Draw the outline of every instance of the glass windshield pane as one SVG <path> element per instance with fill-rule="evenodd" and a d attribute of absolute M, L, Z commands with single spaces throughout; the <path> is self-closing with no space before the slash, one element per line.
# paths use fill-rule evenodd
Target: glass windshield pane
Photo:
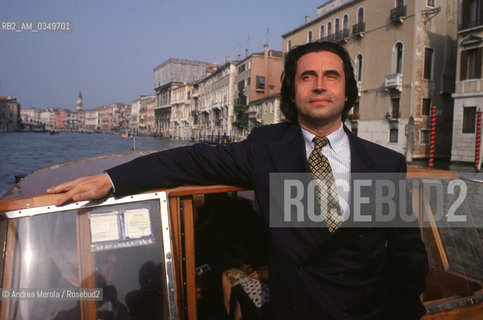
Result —
<path fill-rule="evenodd" d="M 9 231 L 6 242 L 13 241 L 14 247 L 12 259 L 5 259 L 3 289 L 9 289 L 10 298 L 2 301 L 2 312 L 9 315 L 5 319 L 141 319 L 159 318 L 169 319 L 170 310 L 164 254 L 161 213 L 159 199 L 93 207 L 20 218 L 2 222 L 2 230 L 7 224 Z"/>

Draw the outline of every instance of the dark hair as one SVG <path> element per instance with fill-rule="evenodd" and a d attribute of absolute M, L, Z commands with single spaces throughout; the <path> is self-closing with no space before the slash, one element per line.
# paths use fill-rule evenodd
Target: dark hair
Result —
<path fill-rule="evenodd" d="M 282 84 L 281 89 L 281 110 L 287 120 L 294 123 L 298 123 L 297 110 L 294 102 L 295 94 L 295 77 L 297 69 L 297 61 L 304 55 L 313 52 L 328 51 L 336 54 L 342 59 L 344 68 L 345 78 L 345 93 L 347 100 L 342 111 L 342 121 L 345 121 L 348 113 L 358 96 L 358 89 L 354 74 L 352 62 L 349 54 L 346 49 L 334 43 L 328 42 L 314 42 L 295 47 L 287 53 L 285 60 L 284 71 L 281 77 Z"/>

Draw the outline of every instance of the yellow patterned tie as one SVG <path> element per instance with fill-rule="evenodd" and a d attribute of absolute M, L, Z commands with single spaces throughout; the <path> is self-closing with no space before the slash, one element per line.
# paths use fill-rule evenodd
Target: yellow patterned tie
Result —
<path fill-rule="evenodd" d="M 337 191 L 331 167 L 328 160 L 321 152 L 322 147 L 326 145 L 329 141 L 326 137 L 315 137 L 313 141 L 315 145 L 308 159 L 308 165 L 309 171 L 313 174 L 314 178 L 320 180 L 321 182 L 316 188 L 316 197 L 321 209 L 321 213 L 326 213 L 326 222 L 329 232 L 334 232 L 342 225 L 341 218 L 342 220 L 340 207 L 338 202 Z"/>

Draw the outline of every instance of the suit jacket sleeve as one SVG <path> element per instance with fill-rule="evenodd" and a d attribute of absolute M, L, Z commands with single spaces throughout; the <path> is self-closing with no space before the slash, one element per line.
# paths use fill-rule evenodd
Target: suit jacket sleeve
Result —
<path fill-rule="evenodd" d="M 116 197 L 164 187 L 168 188 L 187 184 L 196 185 L 223 184 L 252 188 L 252 147 L 255 139 L 252 132 L 246 140 L 225 146 L 220 145 L 212 146 L 205 144 L 197 144 L 190 146 L 177 148 L 159 152 L 140 157 L 122 165 L 106 170 L 114 185 Z"/>

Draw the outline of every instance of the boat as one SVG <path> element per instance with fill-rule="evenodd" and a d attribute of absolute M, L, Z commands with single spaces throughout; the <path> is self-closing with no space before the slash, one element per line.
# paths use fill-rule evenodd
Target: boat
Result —
<path fill-rule="evenodd" d="M 155 317 L 162 319 L 213 319 L 223 317 L 224 307 L 221 294 L 218 268 L 210 258 L 215 254 L 202 245 L 219 241 L 230 232 L 218 229 L 226 224 L 216 220 L 236 210 L 250 210 L 254 192 L 231 186 L 184 186 L 176 188 L 155 190 L 118 199 L 112 197 L 99 200 L 73 203 L 60 207 L 52 205 L 60 195 L 44 194 L 46 188 L 82 176 L 99 173 L 108 168 L 125 162 L 150 152 L 130 152 L 73 161 L 38 170 L 26 176 L 0 199 L 0 243 L 3 249 L 0 267 L 3 294 L 11 296 L 0 301 L 0 319 L 50 319 L 48 315 L 65 316 L 65 319 L 144 319 Z M 429 254 L 430 268 L 427 278 L 427 288 L 421 298 L 427 310 L 424 320 L 448 319 L 483 319 L 482 249 L 476 228 L 456 229 L 441 229 L 435 224 L 421 225 L 421 234 Z M 448 181 L 459 178 L 456 172 L 410 168 L 408 172 L 408 179 L 436 178 Z M 413 190 L 413 207 L 434 214 L 424 199 L 424 191 L 420 185 Z M 70 300 L 55 299 L 56 295 L 71 291 L 78 295 Z M 12 294 L 34 295 L 37 299 L 14 298 Z M 80 299 L 81 294 L 92 295 L 91 299 Z M 54 299 L 42 299 L 42 294 L 51 295 Z M 214 209 L 213 204 L 223 206 Z"/>

